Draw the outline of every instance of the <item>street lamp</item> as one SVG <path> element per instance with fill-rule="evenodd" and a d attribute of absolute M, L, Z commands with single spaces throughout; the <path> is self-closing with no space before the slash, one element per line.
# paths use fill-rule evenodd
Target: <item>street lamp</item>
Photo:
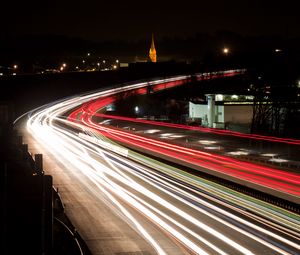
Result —
<path fill-rule="evenodd" d="M 13 65 L 13 68 L 16 69 L 18 68 L 18 65 L 14 64 L 16 65 Z"/>
<path fill-rule="evenodd" d="M 227 55 L 229 52 L 229 48 L 225 47 L 224 49 L 223 47 L 223 53 Z"/>

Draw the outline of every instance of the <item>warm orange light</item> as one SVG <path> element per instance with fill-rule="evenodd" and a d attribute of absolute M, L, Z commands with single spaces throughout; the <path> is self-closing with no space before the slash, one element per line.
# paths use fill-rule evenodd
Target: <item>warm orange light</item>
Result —
<path fill-rule="evenodd" d="M 154 63 L 157 62 L 157 57 L 154 41 L 154 37 L 152 33 L 152 38 L 151 47 L 149 51 L 149 57 L 152 63 L 153 61 Z"/>

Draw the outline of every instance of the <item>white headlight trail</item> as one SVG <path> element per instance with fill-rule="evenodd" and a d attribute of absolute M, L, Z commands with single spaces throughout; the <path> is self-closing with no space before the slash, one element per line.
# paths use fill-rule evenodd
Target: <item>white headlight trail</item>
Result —
<path fill-rule="evenodd" d="M 273 237 L 294 247 L 299 250 L 299 246 L 273 233 L 246 221 L 213 205 L 199 198 L 194 196 L 179 188 L 173 185 L 167 184 L 163 179 L 159 179 L 156 184 L 152 181 L 141 176 L 130 168 L 123 165 L 123 168 L 142 179 L 142 180 L 146 182 L 165 193 L 175 198 L 181 202 L 194 209 L 202 213 L 235 230 L 272 249 L 282 254 L 290 254 L 283 250 L 248 232 L 233 225 L 205 210 L 198 207 L 179 196 L 175 195 L 168 190 L 161 187 L 162 186 L 157 183 L 166 185 L 187 197 L 189 197 L 195 201 L 205 206 L 221 213 L 243 224 L 263 233 Z M 165 202 L 163 202 L 160 204 L 173 211 L 170 207 L 170 205 Z M 137 183 L 138 187 L 136 189 L 141 191 L 144 187 L 140 187 Z M 189 221 L 195 225 L 197 222 L 193 219 Z M 228 239 L 220 239 L 227 243 L 228 243 Z M 240 246 L 233 246 L 238 250 L 240 250 Z M 212 233 L 210 229 L 207 229 L 208 233 Z M 134 181 L 127 176 L 131 182 L 135 182 Z M 153 201 L 158 201 L 157 199 L 153 199 Z M 132 197 L 136 195 L 131 194 Z M 234 245 L 234 242 L 230 244 Z M 187 218 L 183 216 L 182 218 Z M 107 160 L 111 161 L 110 159 Z M 155 178 L 154 176 L 151 177 Z M 126 159 L 123 160 L 126 161 Z"/>
<path fill-rule="evenodd" d="M 234 249 L 239 253 L 250 255 L 254 253 L 229 237 L 190 214 L 188 210 L 202 214 L 223 225 L 281 254 L 291 254 L 263 238 L 248 231 L 226 220 L 228 218 L 261 234 L 275 239 L 287 245 L 300 250 L 299 245 L 277 234 L 263 228 L 195 195 L 201 192 L 194 187 L 202 187 L 206 185 L 171 170 L 167 166 L 157 165 L 152 161 L 150 164 L 134 157 L 129 153 L 128 158 L 117 154 L 125 151 L 123 149 L 117 150 L 117 146 L 109 143 L 107 139 L 95 144 L 90 140 L 85 139 L 85 135 L 93 137 L 96 131 L 79 123 L 70 121 L 62 117 L 64 113 L 74 109 L 84 103 L 97 98 L 113 96 L 117 93 L 145 87 L 150 84 L 142 82 L 118 88 L 114 88 L 89 94 L 80 95 L 60 101 L 55 104 L 50 104 L 31 112 L 27 125 L 28 131 L 48 148 L 57 158 L 61 162 L 67 163 L 88 178 L 89 181 L 81 180 L 86 185 L 92 184 L 99 191 L 98 198 L 103 197 L 126 218 L 128 223 L 161 255 L 167 254 L 159 241 L 147 231 L 143 223 L 136 218 L 133 213 L 143 214 L 149 224 L 153 223 L 170 235 L 192 252 L 198 254 L 209 254 L 208 250 L 212 250 L 218 254 L 227 255 L 228 253 L 199 234 L 195 229 L 204 232 Z M 157 84 L 190 78 L 188 76 L 172 78 L 149 82 L 153 84 Z M 239 213 L 244 214 L 241 210 L 218 200 L 218 203 Z M 217 199 L 204 193 L 200 195 L 207 198 L 216 203 Z M 97 126 L 103 132 L 110 132 L 111 129 Z M 178 147 L 172 146 L 173 151 L 180 151 Z M 94 128 L 94 124 L 88 120 L 87 124 Z M 194 155 L 193 151 L 186 150 L 187 154 Z M 167 149 L 168 145 L 164 143 L 159 144 Z M 224 194 L 226 198 L 230 201 L 230 195 Z M 219 191 L 215 194 L 221 194 L 226 191 Z M 208 187 L 211 191 L 218 188 Z M 116 130 L 112 135 L 119 135 Z M 171 217 L 167 212 L 177 217 Z M 296 220 L 293 225 L 298 226 Z M 186 191 L 191 190 L 193 194 Z M 218 214 L 224 216 L 219 218 Z M 134 213 L 130 211 L 134 208 Z M 212 212 L 217 212 L 215 216 Z M 205 207 L 211 210 L 203 209 Z"/>

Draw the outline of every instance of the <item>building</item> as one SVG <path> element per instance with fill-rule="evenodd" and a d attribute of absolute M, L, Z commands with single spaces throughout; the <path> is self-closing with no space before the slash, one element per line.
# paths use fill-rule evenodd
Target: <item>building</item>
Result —
<path fill-rule="evenodd" d="M 149 57 L 152 63 L 153 61 L 153 63 L 157 62 L 157 55 L 154 42 L 154 37 L 152 33 L 152 38 L 151 47 L 149 51 Z"/>
<path fill-rule="evenodd" d="M 197 103 L 189 102 L 189 118 L 192 120 L 197 120 L 204 126 L 215 128 L 222 128 L 235 127 L 232 129 L 240 129 L 240 131 L 248 131 L 251 124 L 253 113 L 253 97 L 245 95 L 234 95 L 212 94 L 206 94 L 206 102 L 201 103 Z"/>

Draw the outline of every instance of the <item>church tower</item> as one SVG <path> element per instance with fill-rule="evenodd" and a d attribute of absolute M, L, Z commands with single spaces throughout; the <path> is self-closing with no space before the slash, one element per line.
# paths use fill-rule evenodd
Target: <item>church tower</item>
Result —
<path fill-rule="evenodd" d="M 152 38 L 151 47 L 149 51 L 149 55 L 151 62 L 157 62 L 157 58 L 156 51 L 154 43 L 154 37 L 152 33 Z"/>

